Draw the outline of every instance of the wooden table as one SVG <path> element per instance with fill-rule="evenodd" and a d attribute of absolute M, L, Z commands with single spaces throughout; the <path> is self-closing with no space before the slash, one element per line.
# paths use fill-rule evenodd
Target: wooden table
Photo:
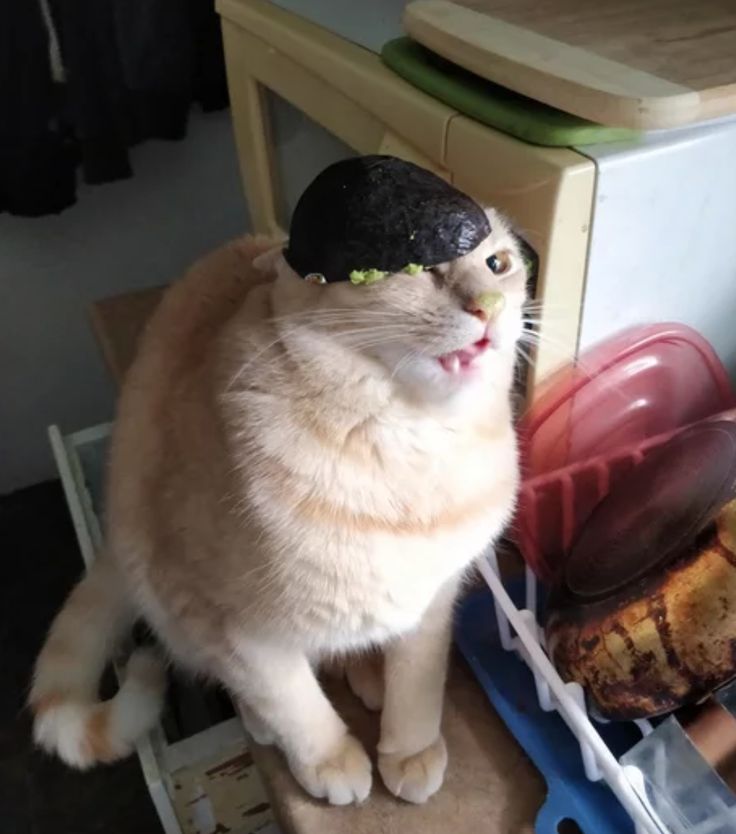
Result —
<path fill-rule="evenodd" d="M 382 787 L 377 772 L 371 798 L 360 807 L 333 808 L 309 798 L 293 780 L 281 755 L 273 748 L 254 748 L 253 754 L 269 794 L 276 817 L 285 831 L 297 834 L 464 834 L 533 834 L 533 820 L 545 794 L 543 780 L 488 703 L 463 661 L 455 655 L 451 660 L 444 724 L 450 762 L 444 788 L 424 806 L 413 806 L 396 800 Z M 91 320 L 106 362 L 116 381 L 120 383 L 135 353 L 136 342 L 163 291 L 154 289 L 104 300 L 92 305 Z M 378 727 L 376 716 L 366 712 L 343 684 L 330 682 L 327 686 L 331 699 L 355 733 L 366 743 L 368 750 L 376 750 Z"/>

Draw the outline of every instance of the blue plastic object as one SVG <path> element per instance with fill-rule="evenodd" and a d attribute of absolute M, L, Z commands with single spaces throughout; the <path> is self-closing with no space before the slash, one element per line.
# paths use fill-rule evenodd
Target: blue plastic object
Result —
<path fill-rule="evenodd" d="M 585 775 L 578 742 L 557 712 L 544 712 L 539 705 L 532 673 L 516 653 L 505 651 L 501 646 L 495 619 L 493 597 L 490 591 L 480 591 L 469 596 L 460 609 L 456 631 L 456 643 L 492 704 L 544 778 L 548 787 L 548 795 L 538 814 L 535 826 L 536 834 L 558 834 L 560 824 L 565 820 L 573 820 L 584 834 L 635 834 L 635 825 L 605 782 L 590 782 Z M 598 726 L 602 736 L 617 757 L 634 745 L 642 736 L 631 723 L 612 723 Z M 522 584 L 509 588 L 518 605 L 523 593 Z"/>

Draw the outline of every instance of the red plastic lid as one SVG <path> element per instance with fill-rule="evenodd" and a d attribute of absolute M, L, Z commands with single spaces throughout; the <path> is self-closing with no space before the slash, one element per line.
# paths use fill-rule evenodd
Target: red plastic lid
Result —
<path fill-rule="evenodd" d="M 631 328 L 586 351 L 577 363 L 562 369 L 546 380 L 520 426 L 526 479 L 679 428 L 730 407 L 736 403 L 727 373 L 709 343 L 693 329 L 681 324 L 666 323 Z"/>
<path fill-rule="evenodd" d="M 582 526 L 565 562 L 564 577 L 568 589 L 581 600 L 612 596 L 652 570 L 661 570 L 675 558 L 692 546 L 697 535 L 736 494 L 736 423 L 731 420 L 707 420 L 680 432 L 649 455 L 600 502 L 589 518 Z"/>
<path fill-rule="evenodd" d="M 513 533 L 524 558 L 539 577 L 548 580 L 557 574 L 581 526 L 613 486 L 626 479 L 648 454 L 679 429 L 736 406 L 736 398 L 725 370 L 709 343 L 692 329 L 678 323 L 633 327 L 587 351 L 579 362 L 554 374 L 543 387 L 520 426 L 524 474 Z"/>

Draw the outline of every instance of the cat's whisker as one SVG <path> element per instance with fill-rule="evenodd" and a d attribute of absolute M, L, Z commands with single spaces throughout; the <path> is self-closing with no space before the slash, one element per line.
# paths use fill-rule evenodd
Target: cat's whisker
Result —
<path fill-rule="evenodd" d="M 544 310 L 527 310 L 522 312 L 522 320 L 526 323 L 534 323 L 540 325 L 561 325 L 567 327 L 575 320 L 571 316 L 569 311 L 560 310 L 559 312 Z"/>
<path fill-rule="evenodd" d="M 313 327 L 316 332 L 330 333 L 332 337 L 336 338 L 357 333 L 367 333 L 408 332 L 406 325 L 398 323 L 371 323 L 360 320 L 350 321 L 337 321 L 326 323 L 324 327 Z M 289 338 L 305 330 L 304 326 L 294 325 L 280 328 L 284 338 Z M 305 329 L 312 329 L 311 326 Z"/>
<path fill-rule="evenodd" d="M 280 335 L 272 341 L 266 345 L 240 367 L 231 378 L 225 387 L 225 394 L 229 394 L 246 371 L 266 352 L 282 341 L 282 336 Z"/>
<path fill-rule="evenodd" d="M 530 368 L 536 367 L 536 362 L 533 356 L 525 350 L 519 342 L 516 346 L 516 351 L 526 363 Z"/>
<path fill-rule="evenodd" d="M 372 319 L 361 316 L 335 316 L 316 319 L 305 319 L 279 322 L 276 326 L 279 329 L 286 327 L 305 329 L 331 328 L 342 325 L 356 325 L 361 324 L 367 327 L 378 326 L 385 324 L 390 324 L 394 326 L 401 326 L 402 322 L 398 318 L 394 321 L 383 319 Z"/>
<path fill-rule="evenodd" d="M 402 333 L 406 334 L 408 332 L 405 327 L 398 325 L 373 325 L 369 326 L 357 327 L 351 329 L 343 330 L 338 330 L 334 333 L 334 337 L 339 338 L 357 333 Z"/>
<path fill-rule="evenodd" d="M 592 379 L 597 375 L 598 371 L 594 368 L 585 360 L 571 352 L 569 346 L 563 345 L 548 337 L 526 331 L 533 338 L 524 338 L 525 334 L 521 336 L 520 343 L 533 348 L 547 347 L 571 366 L 578 369 L 584 373 L 588 378 Z M 621 397 L 622 402 L 627 398 L 621 385 L 613 384 L 608 387 L 616 395 Z"/>
<path fill-rule="evenodd" d="M 570 312 L 570 305 L 561 303 L 554 304 L 542 298 L 536 299 L 526 300 L 522 306 L 522 311 L 527 312 L 543 312 L 541 311 L 557 312 L 561 311 Z"/>
<path fill-rule="evenodd" d="M 393 338 L 388 337 L 380 339 L 367 340 L 348 345 L 352 350 L 359 351 L 367 350 L 367 349 L 400 342 L 404 340 L 400 337 Z"/>
<path fill-rule="evenodd" d="M 337 331 L 334 335 L 336 339 L 354 333 L 378 334 L 385 333 L 391 333 L 403 336 L 408 339 L 414 338 L 418 339 L 427 338 L 434 334 L 424 328 L 400 326 L 381 326 L 357 328 L 350 330 L 343 330 Z"/>
<path fill-rule="evenodd" d="M 539 308 L 541 309 L 534 309 L 522 310 L 522 318 L 525 320 L 532 320 L 542 322 L 549 322 L 564 323 L 572 321 L 570 311 L 562 308 L 556 311 L 547 309 Z"/>
<path fill-rule="evenodd" d="M 396 364 L 390 376 L 390 379 L 392 382 L 397 375 L 401 367 L 409 362 L 418 352 L 412 349 L 406 352 Z"/>
<path fill-rule="evenodd" d="M 399 333 L 392 333 L 375 334 L 368 330 L 364 333 L 360 331 L 345 339 L 344 345 L 348 350 L 360 351 L 402 341 L 406 335 L 406 331 L 402 329 Z M 259 375 L 268 374 L 275 365 L 276 369 L 283 361 L 283 354 L 278 354 L 265 362 L 261 361 L 259 369 Z M 322 360 L 318 358 L 313 358 L 305 354 L 300 354 L 300 364 L 308 368 L 313 364 L 317 369 L 321 364 Z M 365 338 L 359 337 L 365 334 Z M 246 369 L 242 368 L 241 373 Z"/>
<path fill-rule="evenodd" d="M 427 355 L 431 349 L 431 345 L 419 350 L 413 349 L 406 352 L 396 365 L 390 377 L 392 381 L 398 374 L 400 369 L 408 364 L 413 360 Z"/>
<path fill-rule="evenodd" d="M 268 320 L 276 320 L 283 317 L 294 316 L 309 315 L 317 313 L 324 313 L 367 312 L 374 313 L 378 315 L 384 314 L 383 307 L 380 309 L 374 309 L 367 305 L 359 308 L 351 307 L 317 307 L 306 310 L 298 310 L 287 313 L 282 316 L 274 316 Z"/>
<path fill-rule="evenodd" d="M 569 352 L 570 349 L 567 343 L 545 331 L 541 331 L 533 329 L 527 329 L 522 332 L 521 339 L 527 343 L 540 344 L 546 344 Z"/>
<path fill-rule="evenodd" d="M 393 317 L 397 319 L 404 317 L 398 312 L 372 310 L 368 308 L 357 310 L 336 308 L 332 309 L 325 309 L 298 311 L 270 318 L 268 321 L 272 323 L 279 323 L 293 321 L 322 321 L 333 317 L 341 319 L 356 318 L 364 319 L 377 318 L 384 319 Z"/>
<path fill-rule="evenodd" d="M 527 330 L 522 333 L 517 345 L 520 350 L 522 346 L 527 346 L 533 349 L 537 349 L 541 347 L 548 347 L 560 358 L 580 368 L 585 372 L 593 375 L 594 371 L 587 366 L 585 362 L 575 355 L 568 344 L 563 343 L 551 337 L 547 334 L 541 334 L 535 331 Z"/>
<path fill-rule="evenodd" d="M 391 375 L 391 381 L 395 378 L 402 367 L 406 365 L 414 359 L 418 359 L 430 355 L 439 348 L 439 340 L 435 336 L 422 350 L 408 350 L 396 365 Z"/>
<path fill-rule="evenodd" d="M 524 336 L 530 338 L 541 338 L 554 340 L 562 344 L 566 343 L 568 337 L 570 332 L 568 328 L 563 325 L 556 326 L 547 322 L 541 323 L 522 322 Z"/>
<path fill-rule="evenodd" d="M 386 335 L 406 335 L 408 331 L 405 326 L 395 325 L 370 325 L 358 327 L 353 327 L 349 329 L 336 329 L 331 336 L 339 341 L 349 342 L 351 337 L 367 335 L 373 336 Z M 282 333 L 284 340 L 292 337 L 300 332 L 300 328 L 293 328 L 290 330 L 284 330 Z"/>
<path fill-rule="evenodd" d="M 522 320 L 523 324 L 529 328 L 533 329 L 540 328 L 553 328 L 557 326 L 563 327 L 569 323 L 569 320 L 564 319 L 540 318 L 535 318 L 527 317 Z"/>
<path fill-rule="evenodd" d="M 523 325 L 523 333 L 528 334 L 533 338 L 539 337 L 544 338 L 555 339 L 561 343 L 564 343 L 568 335 L 569 331 L 562 327 L 558 328 L 544 324 L 530 324 L 525 322 Z"/>

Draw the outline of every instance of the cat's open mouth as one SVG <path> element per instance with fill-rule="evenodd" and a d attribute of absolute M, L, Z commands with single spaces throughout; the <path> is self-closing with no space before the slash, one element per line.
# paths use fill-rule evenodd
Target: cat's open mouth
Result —
<path fill-rule="evenodd" d="M 490 348 L 491 344 L 491 340 L 486 336 L 469 346 L 438 357 L 439 362 L 445 371 L 451 374 L 456 374 L 471 370 L 476 359 Z"/>

